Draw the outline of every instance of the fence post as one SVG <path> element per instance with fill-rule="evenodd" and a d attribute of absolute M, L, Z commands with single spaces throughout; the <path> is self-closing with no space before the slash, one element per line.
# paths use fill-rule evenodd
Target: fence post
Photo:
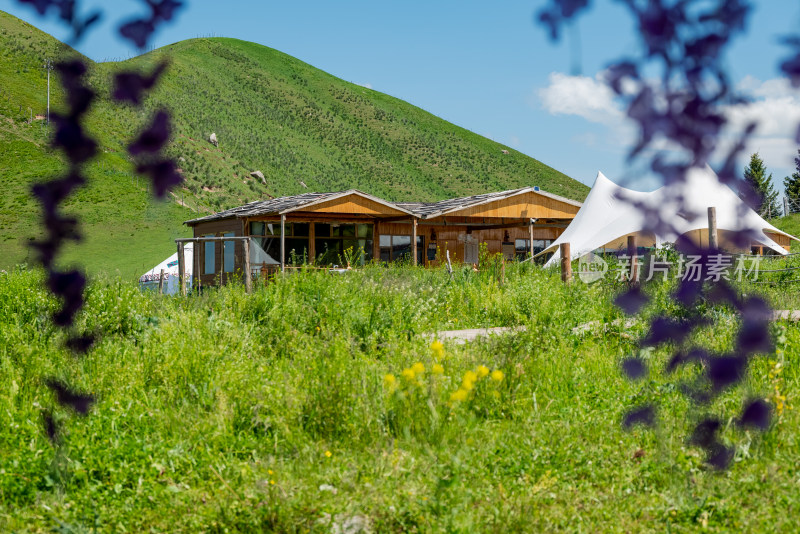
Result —
<path fill-rule="evenodd" d="M 719 247 L 718 240 L 717 225 L 716 212 L 715 207 L 708 207 L 708 221 L 709 243 L 709 249 L 715 250 Z"/>
<path fill-rule="evenodd" d="M 790 214 L 788 198 L 785 195 L 783 198 L 784 213 L 784 217 Z"/>
<path fill-rule="evenodd" d="M 159 294 L 163 294 L 164 273 L 164 269 L 161 269 L 160 271 L 158 288 L 158 292 Z"/>
<path fill-rule="evenodd" d="M 245 272 L 244 274 L 245 290 L 247 294 L 251 293 L 252 289 L 252 279 L 250 257 L 250 242 L 249 238 L 244 240 L 243 239 L 244 259 L 244 268 Z"/>
<path fill-rule="evenodd" d="M 178 251 L 179 282 L 180 292 L 181 296 L 186 296 L 185 268 L 184 251 L 184 242 L 179 242 L 177 247 Z"/>
<path fill-rule="evenodd" d="M 280 255 L 280 261 L 281 273 L 285 272 L 285 229 L 286 215 L 282 213 L 281 218 L 281 222 Z"/>
<path fill-rule="evenodd" d="M 563 243 L 560 245 L 561 263 L 561 281 L 567 284 L 570 284 L 572 279 L 571 256 L 570 247 L 570 243 Z"/>

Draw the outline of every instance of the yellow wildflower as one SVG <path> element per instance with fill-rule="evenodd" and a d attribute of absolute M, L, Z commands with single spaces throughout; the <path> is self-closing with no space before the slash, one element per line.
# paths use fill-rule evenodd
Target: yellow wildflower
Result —
<path fill-rule="evenodd" d="M 444 345 L 440 341 L 436 340 L 430 345 L 432 352 L 435 359 L 439 360 L 444 357 Z"/>
<path fill-rule="evenodd" d="M 500 370 L 494 370 L 491 374 L 491 379 L 497 382 L 501 382 L 502 381 L 504 377 L 504 373 Z"/>
<path fill-rule="evenodd" d="M 384 377 L 384 385 L 389 389 L 393 389 L 396 385 L 396 379 L 394 375 L 392 374 L 386 374 Z"/>
<path fill-rule="evenodd" d="M 413 381 L 415 378 L 416 374 L 414 370 L 410 368 L 404 368 L 401 374 L 404 378 L 409 381 Z"/>
<path fill-rule="evenodd" d="M 274 486 L 275 482 L 274 480 L 270 480 L 269 482 L 272 486 L 273 484 Z"/>
<path fill-rule="evenodd" d="M 464 389 L 460 388 L 460 389 L 453 393 L 450 398 L 451 401 L 463 401 L 467 399 L 468 391 Z"/>
<path fill-rule="evenodd" d="M 468 391 L 472 389 L 477 378 L 477 374 L 473 371 L 469 370 L 464 375 L 462 383 L 462 388 Z"/>
<path fill-rule="evenodd" d="M 425 371 L 425 365 L 420 362 L 418 362 L 414 364 L 411 368 L 416 374 L 423 374 Z"/>
<path fill-rule="evenodd" d="M 476 369 L 478 378 L 482 378 L 488 375 L 490 371 L 489 370 L 485 365 L 481 365 Z"/>
<path fill-rule="evenodd" d="M 432 366 L 432 373 L 437 374 L 443 374 L 444 370 L 443 366 L 437 363 Z"/>
<path fill-rule="evenodd" d="M 326 450 L 324 454 L 327 458 L 330 458 L 332 455 L 332 453 L 328 450 Z"/>

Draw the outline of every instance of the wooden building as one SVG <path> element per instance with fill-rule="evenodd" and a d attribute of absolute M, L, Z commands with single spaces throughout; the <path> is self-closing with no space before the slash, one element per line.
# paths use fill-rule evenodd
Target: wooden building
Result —
<path fill-rule="evenodd" d="M 372 260 L 393 261 L 406 257 L 413 264 L 430 265 L 443 261 L 448 251 L 452 262 L 477 263 L 480 244 L 484 243 L 490 253 L 502 253 L 509 259 L 526 257 L 543 249 L 560 235 L 583 204 L 532 187 L 429 203 L 389 202 L 356 190 L 332 193 L 310 193 L 251 203 L 187 222 L 193 229 L 194 237 L 251 237 L 251 269 L 256 271 L 266 264 L 283 268 L 311 261 L 325 265 L 368 262 Z M 202 284 L 213 283 L 243 269 L 243 242 L 239 241 L 203 241 L 195 247 L 194 268 Z M 363 251 L 357 258 L 351 251 Z"/>

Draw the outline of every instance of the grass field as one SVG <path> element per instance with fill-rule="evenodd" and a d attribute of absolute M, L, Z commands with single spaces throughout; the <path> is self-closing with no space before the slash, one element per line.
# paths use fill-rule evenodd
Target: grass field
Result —
<path fill-rule="evenodd" d="M 623 316 L 609 303 L 616 289 L 612 283 L 562 285 L 556 273 L 528 265 L 509 266 L 504 286 L 491 269 L 458 271 L 451 280 L 443 270 L 371 267 L 342 276 L 300 271 L 247 295 L 236 285 L 183 299 L 139 293 L 134 284 L 113 279 L 94 281 L 79 327 L 101 334 L 101 342 L 80 360 L 58 349 L 62 335 L 45 318 L 55 303 L 40 289 L 40 274 L 23 270 L 0 276 L 0 530 L 20 532 L 350 532 L 363 525 L 375 532 L 698 532 L 791 532 L 800 508 L 798 414 L 793 408 L 800 379 L 797 359 L 800 333 L 794 325 L 775 324 L 778 352 L 755 360 L 745 383 L 707 408 L 726 419 L 722 438 L 737 449 L 734 465 L 722 474 L 705 466 L 701 450 L 686 445 L 687 431 L 699 415 L 660 370 L 668 356 L 665 349 L 645 354 L 653 369 L 645 381 L 633 383 L 623 378 L 619 365 L 645 327 L 641 321 L 624 331 L 612 322 Z M 54 449 L 42 432 L 41 413 L 55 404 L 42 379 L 55 375 L 98 397 L 98 403 L 85 419 L 55 408 L 63 427 L 60 448 Z M 741 431 L 729 419 L 749 394 L 785 403 L 766 434 Z M 460 346 L 431 344 L 440 329 L 525 325 L 527 332 Z M 692 339 L 718 351 L 732 343 L 736 323 L 729 311 L 707 308 L 703 313 L 715 322 Z M 658 430 L 623 431 L 619 422 L 626 409 L 643 398 L 660 402 Z M 666 282 L 646 286 L 655 299 L 645 316 L 660 308 L 675 309 Z M 599 324 L 581 333 L 572 329 L 592 320 Z"/>

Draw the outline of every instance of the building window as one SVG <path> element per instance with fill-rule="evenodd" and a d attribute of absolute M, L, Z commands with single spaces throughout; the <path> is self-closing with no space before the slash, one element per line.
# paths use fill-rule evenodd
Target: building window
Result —
<path fill-rule="evenodd" d="M 411 253 L 412 249 L 411 244 L 411 236 L 405 235 L 380 235 L 380 261 L 385 262 L 403 260 L 410 261 Z M 424 264 L 424 236 L 417 236 L 417 264 Z"/>
<path fill-rule="evenodd" d="M 315 223 L 315 237 L 316 263 L 324 265 L 345 265 L 349 258 L 351 262 L 361 266 L 372 259 L 373 237 L 373 224 L 357 224 Z"/>
<path fill-rule="evenodd" d="M 223 272 L 234 272 L 234 261 L 235 241 L 223 241 Z M 224 237 L 231 237 L 235 235 L 232 231 L 227 233 L 223 234 Z"/>
<path fill-rule="evenodd" d="M 529 254 L 536 255 L 552 244 L 552 240 L 533 240 L 533 246 L 531 250 L 531 241 L 528 239 L 515 239 L 515 249 L 517 260 L 523 260 L 528 258 Z"/>
<path fill-rule="evenodd" d="M 204 241 L 204 274 L 208 275 L 209 274 L 215 274 L 215 241 Z M 214 234 L 207 234 L 202 237 L 214 237 Z"/>
<path fill-rule="evenodd" d="M 280 264 L 280 244 L 281 226 L 279 222 L 250 222 L 250 234 L 254 241 L 265 253 L 258 255 L 262 261 L 257 263 L 272 264 Z M 290 264 L 301 264 L 308 261 L 309 233 L 310 223 L 285 223 L 285 263 Z"/>

